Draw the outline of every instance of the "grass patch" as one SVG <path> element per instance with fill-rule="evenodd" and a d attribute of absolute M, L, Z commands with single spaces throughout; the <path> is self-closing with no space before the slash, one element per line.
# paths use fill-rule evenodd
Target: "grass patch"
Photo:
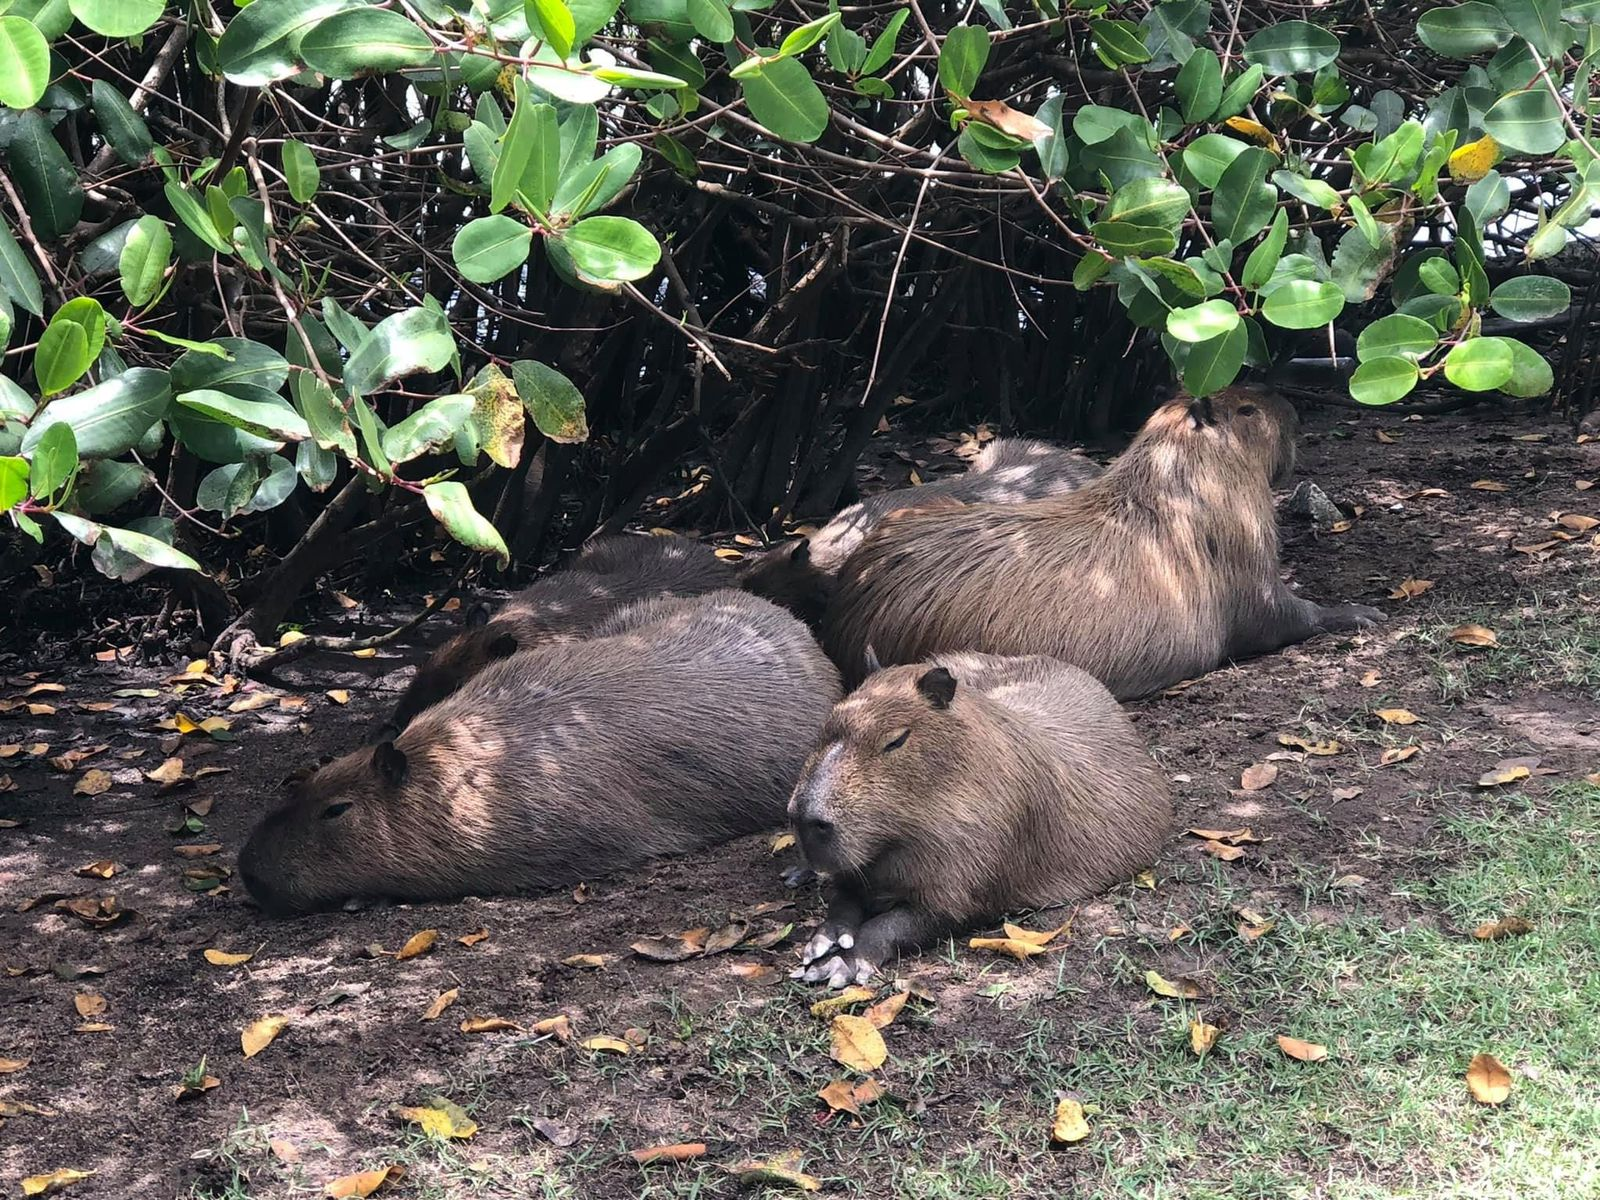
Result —
<path fill-rule="evenodd" d="M 1536 597 L 1528 604 L 1488 618 L 1479 613 L 1463 612 L 1458 620 L 1438 623 L 1412 636 L 1429 648 L 1433 677 L 1443 702 L 1459 702 L 1487 685 L 1556 686 L 1576 687 L 1600 698 L 1600 613 L 1591 605 L 1576 602 L 1550 603 Z M 1450 642 L 1448 634 L 1462 623 L 1482 623 L 1496 630 L 1498 645 L 1485 649 L 1465 649 Z"/>

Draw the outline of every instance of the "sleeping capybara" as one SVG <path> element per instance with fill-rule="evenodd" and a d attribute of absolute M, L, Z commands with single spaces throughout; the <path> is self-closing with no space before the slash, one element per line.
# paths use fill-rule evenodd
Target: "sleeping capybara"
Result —
<path fill-rule="evenodd" d="M 766 552 L 740 571 L 740 587 L 780 603 L 814 626 L 820 623 L 841 565 L 862 540 L 889 515 L 903 510 L 944 511 L 975 503 L 1012 503 L 1068 493 L 1102 474 L 1099 465 L 1075 451 L 1034 439 L 996 438 L 983 447 L 966 473 L 915 486 L 878 493 L 844 509 L 811 537 Z"/>
<path fill-rule="evenodd" d="M 491 664 L 451 696 L 421 713 L 397 738 L 333 761 L 305 781 L 294 800 L 256 827 L 239 858 L 240 878 L 262 908 L 277 915 L 324 909 L 358 897 L 424 900 L 555 887 L 780 824 L 793 783 L 840 688 L 837 673 L 799 620 L 763 599 L 729 589 L 686 600 L 649 600 L 612 616 L 610 631 L 580 642 L 548 644 Z"/>
<path fill-rule="evenodd" d="M 809 865 L 830 878 L 829 916 L 804 949 L 800 978 L 837 985 L 863 981 L 896 954 L 1012 912 L 1080 900 L 1130 878 L 1153 862 L 1169 832 L 1173 814 L 1167 785 L 1128 718 L 1107 690 L 1084 671 L 1043 656 L 1008 658 L 958 652 L 877 672 L 834 709 L 794 791 L 788 812 Z"/>
<path fill-rule="evenodd" d="M 1182 398 L 1159 407 L 1128 448 L 1100 477 L 1068 495 L 1016 504 L 969 506 L 955 512 L 895 514 L 866 539 L 843 567 L 825 622 L 825 645 L 850 680 L 861 678 L 869 646 L 883 664 L 910 663 L 947 650 L 1050 655 L 1089 671 L 1121 699 L 1142 696 L 1235 659 L 1271 651 L 1320 633 L 1365 628 L 1383 617 L 1378 610 L 1360 605 L 1321 606 L 1297 596 L 1281 581 L 1272 488 L 1293 473 L 1297 419 L 1291 405 L 1269 390 L 1238 386 L 1206 400 Z"/>
<path fill-rule="evenodd" d="M 620 607 L 655 596 L 691 597 L 736 585 L 735 571 L 707 546 L 680 536 L 617 535 L 599 538 L 586 545 L 570 566 L 552 573 L 507 600 L 492 616 L 480 605 L 467 614 L 467 628 L 441 644 L 419 668 L 380 733 L 390 736 L 407 726 L 418 713 L 447 697 L 490 663 L 538 645 L 581 638 Z"/>

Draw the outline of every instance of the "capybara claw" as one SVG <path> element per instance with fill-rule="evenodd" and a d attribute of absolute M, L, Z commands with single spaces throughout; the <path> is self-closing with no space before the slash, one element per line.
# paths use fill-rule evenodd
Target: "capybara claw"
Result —
<path fill-rule="evenodd" d="M 819 930 L 806 944 L 802 952 L 802 962 L 807 965 L 815 963 L 832 953 L 837 943 L 835 939 L 825 930 Z"/>

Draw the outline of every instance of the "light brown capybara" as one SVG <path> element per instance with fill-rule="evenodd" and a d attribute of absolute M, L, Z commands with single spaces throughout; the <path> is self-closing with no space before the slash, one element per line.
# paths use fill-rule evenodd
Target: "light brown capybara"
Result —
<path fill-rule="evenodd" d="M 775 548 L 753 560 L 740 571 L 740 586 L 783 605 L 817 628 L 826 609 L 839 568 L 861 541 L 889 515 L 903 510 L 946 511 L 975 503 L 1012 503 L 1068 493 L 1102 474 L 1102 467 L 1075 451 L 1034 439 L 996 438 L 983 447 L 966 473 L 915 486 L 878 493 L 844 509 L 811 537 Z"/>
<path fill-rule="evenodd" d="M 294 799 L 255 828 L 239 859 L 240 875 L 251 895 L 268 913 L 289 914 L 334 907 L 351 898 L 438 899 L 560 886 L 783 823 L 786 802 L 809 749 L 839 692 L 838 675 L 801 622 L 771 603 L 730 588 L 688 600 L 649 600 L 615 614 L 590 640 L 542 646 L 491 664 L 448 698 L 419 714 L 397 738 L 333 761 L 305 781 Z"/>
<path fill-rule="evenodd" d="M 1383 618 L 1378 610 L 1360 605 L 1321 606 L 1294 594 L 1281 579 L 1272 487 L 1292 474 L 1297 420 L 1291 405 L 1271 391 L 1241 386 L 1204 400 L 1182 398 L 1158 408 L 1126 451 L 1100 477 L 1068 495 L 1016 504 L 971 506 L 953 512 L 896 514 L 872 533 L 845 563 L 825 623 L 825 645 L 850 681 L 862 677 L 870 648 L 883 664 L 914 662 L 948 650 L 1051 655 L 1089 671 L 1121 699 L 1141 696 L 1213 669 L 1225 661 L 1265 653 L 1321 633 L 1366 628 Z"/>
<path fill-rule="evenodd" d="M 1153 862 L 1169 832 L 1173 812 L 1167 785 L 1130 721 L 1107 690 L 1084 671 L 1043 656 L 1008 658 L 958 652 L 877 672 L 834 709 L 794 791 L 788 811 L 809 865 L 830 878 L 829 916 L 804 949 L 799 977 L 836 986 L 863 981 L 895 955 L 1012 912 L 1080 900 L 1130 878 Z"/>
<path fill-rule="evenodd" d="M 618 535 L 599 538 L 586 545 L 572 564 L 547 576 L 507 600 L 492 616 L 481 605 L 468 613 L 467 628 L 441 644 L 419 668 L 379 734 L 392 737 L 422 711 L 444 699 L 490 663 L 535 646 L 582 638 L 621 607 L 656 596 L 691 597 L 736 585 L 735 572 L 710 547 L 681 536 Z"/>

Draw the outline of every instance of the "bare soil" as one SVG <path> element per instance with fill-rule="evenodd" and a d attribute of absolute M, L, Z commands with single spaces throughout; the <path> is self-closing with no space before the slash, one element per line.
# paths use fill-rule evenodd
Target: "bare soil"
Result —
<path fill-rule="evenodd" d="M 823 1028 L 803 1012 L 814 996 L 786 978 L 806 926 L 821 915 L 815 889 L 786 890 L 770 834 L 554 895 L 367 909 L 292 921 L 265 919 L 228 880 L 185 879 L 185 871 L 229 865 L 253 823 L 280 800 L 286 775 L 363 742 L 441 626 L 371 659 L 316 657 L 297 662 L 277 685 L 170 681 L 185 664 L 137 665 L 43 652 L 0 659 L 1 696 L 25 698 L 0 724 L 0 1057 L 28 1064 L 0 1077 L 0 1098 L 44 1111 L 1 1108 L 0 1187 L 64 1166 L 97 1172 L 70 1190 L 71 1198 L 316 1195 L 332 1177 L 404 1159 L 412 1173 L 382 1194 L 464 1196 L 692 1194 L 733 1194 L 722 1166 L 819 1138 L 834 1150 L 807 1163 L 833 1193 L 881 1194 L 851 1175 L 856 1123 L 817 1104 L 801 1130 L 773 1122 L 773 1088 L 810 1093 L 835 1076 Z M 897 1077 L 894 1066 L 974 1033 L 1009 1048 L 1051 1015 L 1051 1053 L 1072 1060 L 1075 1019 L 1124 1013 L 1132 1037 L 1157 1020 L 1141 972 L 1205 978 L 1206 950 L 1167 937 L 1173 923 L 1220 919 L 1217 879 L 1263 906 L 1304 906 L 1332 921 L 1355 909 L 1409 919 L 1395 884 L 1427 868 L 1441 812 L 1496 802 L 1478 777 L 1512 755 L 1539 756 L 1530 792 L 1600 770 L 1594 614 L 1600 606 L 1600 538 L 1558 524 L 1556 514 L 1600 514 L 1600 451 L 1554 424 L 1334 413 L 1309 420 L 1300 470 L 1347 510 L 1350 528 L 1328 535 L 1285 517 L 1285 567 L 1308 597 L 1379 604 L 1391 619 L 1371 636 L 1327 638 L 1218 672 L 1132 710 L 1175 784 L 1183 827 L 1252 829 L 1243 857 L 1222 863 L 1180 832 L 1153 871 L 1154 889 L 1134 886 L 1078 911 L 1068 947 L 1045 964 L 995 961 L 964 946 L 901 964 L 934 998 L 886 1030 L 890 1059 L 880 1077 L 917 1131 L 923 1156 L 987 1155 L 991 1133 L 971 1115 L 983 1100 L 1015 1100 L 1014 1128 L 1048 1128 L 1003 1054 L 940 1080 Z M 628 950 L 637 938 L 726 922 L 748 918 L 752 934 L 796 923 L 782 944 L 675 963 L 646 962 Z M 469 1106 L 480 1130 L 458 1157 L 421 1161 L 391 1111 L 437 1093 Z M 532 1034 L 534 1023 L 566 1014 L 578 1039 L 640 1030 L 627 1057 Z M 640 1170 L 624 1149 L 697 1140 L 709 1146 L 699 1163 Z M 321 632 L 400 618 L 404 606 L 346 611 L 326 597 Z M 173 791 L 144 778 L 170 756 L 220 772 Z M 291 1024 L 257 1057 L 242 1057 L 240 1030 L 269 1013 Z M 888 441 L 863 487 L 901 484 L 911 467 Z M 157 727 L 178 714 L 229 720 L 228 741 Z M 113 895 L 119 919 L 93 925 L 57 901 Z M 1462 648 L 1445 635 L 1463 621 L 1497 629 L 1499 649 Z M 424 928 L 440 933 L 433 950 L 403 962 L 384 955 Z M 219 1086 L 181 1101 L 173 1090 L 201 1059 Z M 1342 743 L 1337 754 L 1309 757 L 1279 743 L 1278 734 Z M 1240 788 L 1243 768 L 1272 761 L 1279 775 L 1261 791 Z M 459 1027 L 468 1016 L 503 1016 L 519 1028 L 472 1035 Z M 1056 1155 L 1052 1183 L 1070 1188 L 1088 1160 Z M 228 709 L 264 689 L 304 706 Z M 954 461 L 924 447 L 911 454 L 924 475 Z M 205 949 L 254 954 L 243 966 L 211 966 Z M 433 1022 L 423 1012 L 450 988 L 460 999 Z M 111 774 L 107 791 L 81 795 L 92 768 Z M 759 1066 L 738 1039 L 765 1026 Z M 1405 580 L 1433 581 L 1412 600 L 1389 598 Z M 1416 724 L 1385 724 L 1376 709 L 1409 709 Z M 979 994 L 998 979 L 1009 987 L 1004 1007 Z M 51 758 L 103 746 L 62 771 Z M 111 879 L 83 877 L 81 867 L 115 863 Z M 180 857 L 185 846 L 221 844 L 214 856 Z M 1385 766 L 1381 754 L 1414 745 L 1417 754 Z M 1071 1010 L 1056 999 L 1062 978 L 1072 981 Z M 602 955 L 601 967 L 566 964 L 575 955 Z M 168 831 L 199 808 L 190 832 Z"/>

